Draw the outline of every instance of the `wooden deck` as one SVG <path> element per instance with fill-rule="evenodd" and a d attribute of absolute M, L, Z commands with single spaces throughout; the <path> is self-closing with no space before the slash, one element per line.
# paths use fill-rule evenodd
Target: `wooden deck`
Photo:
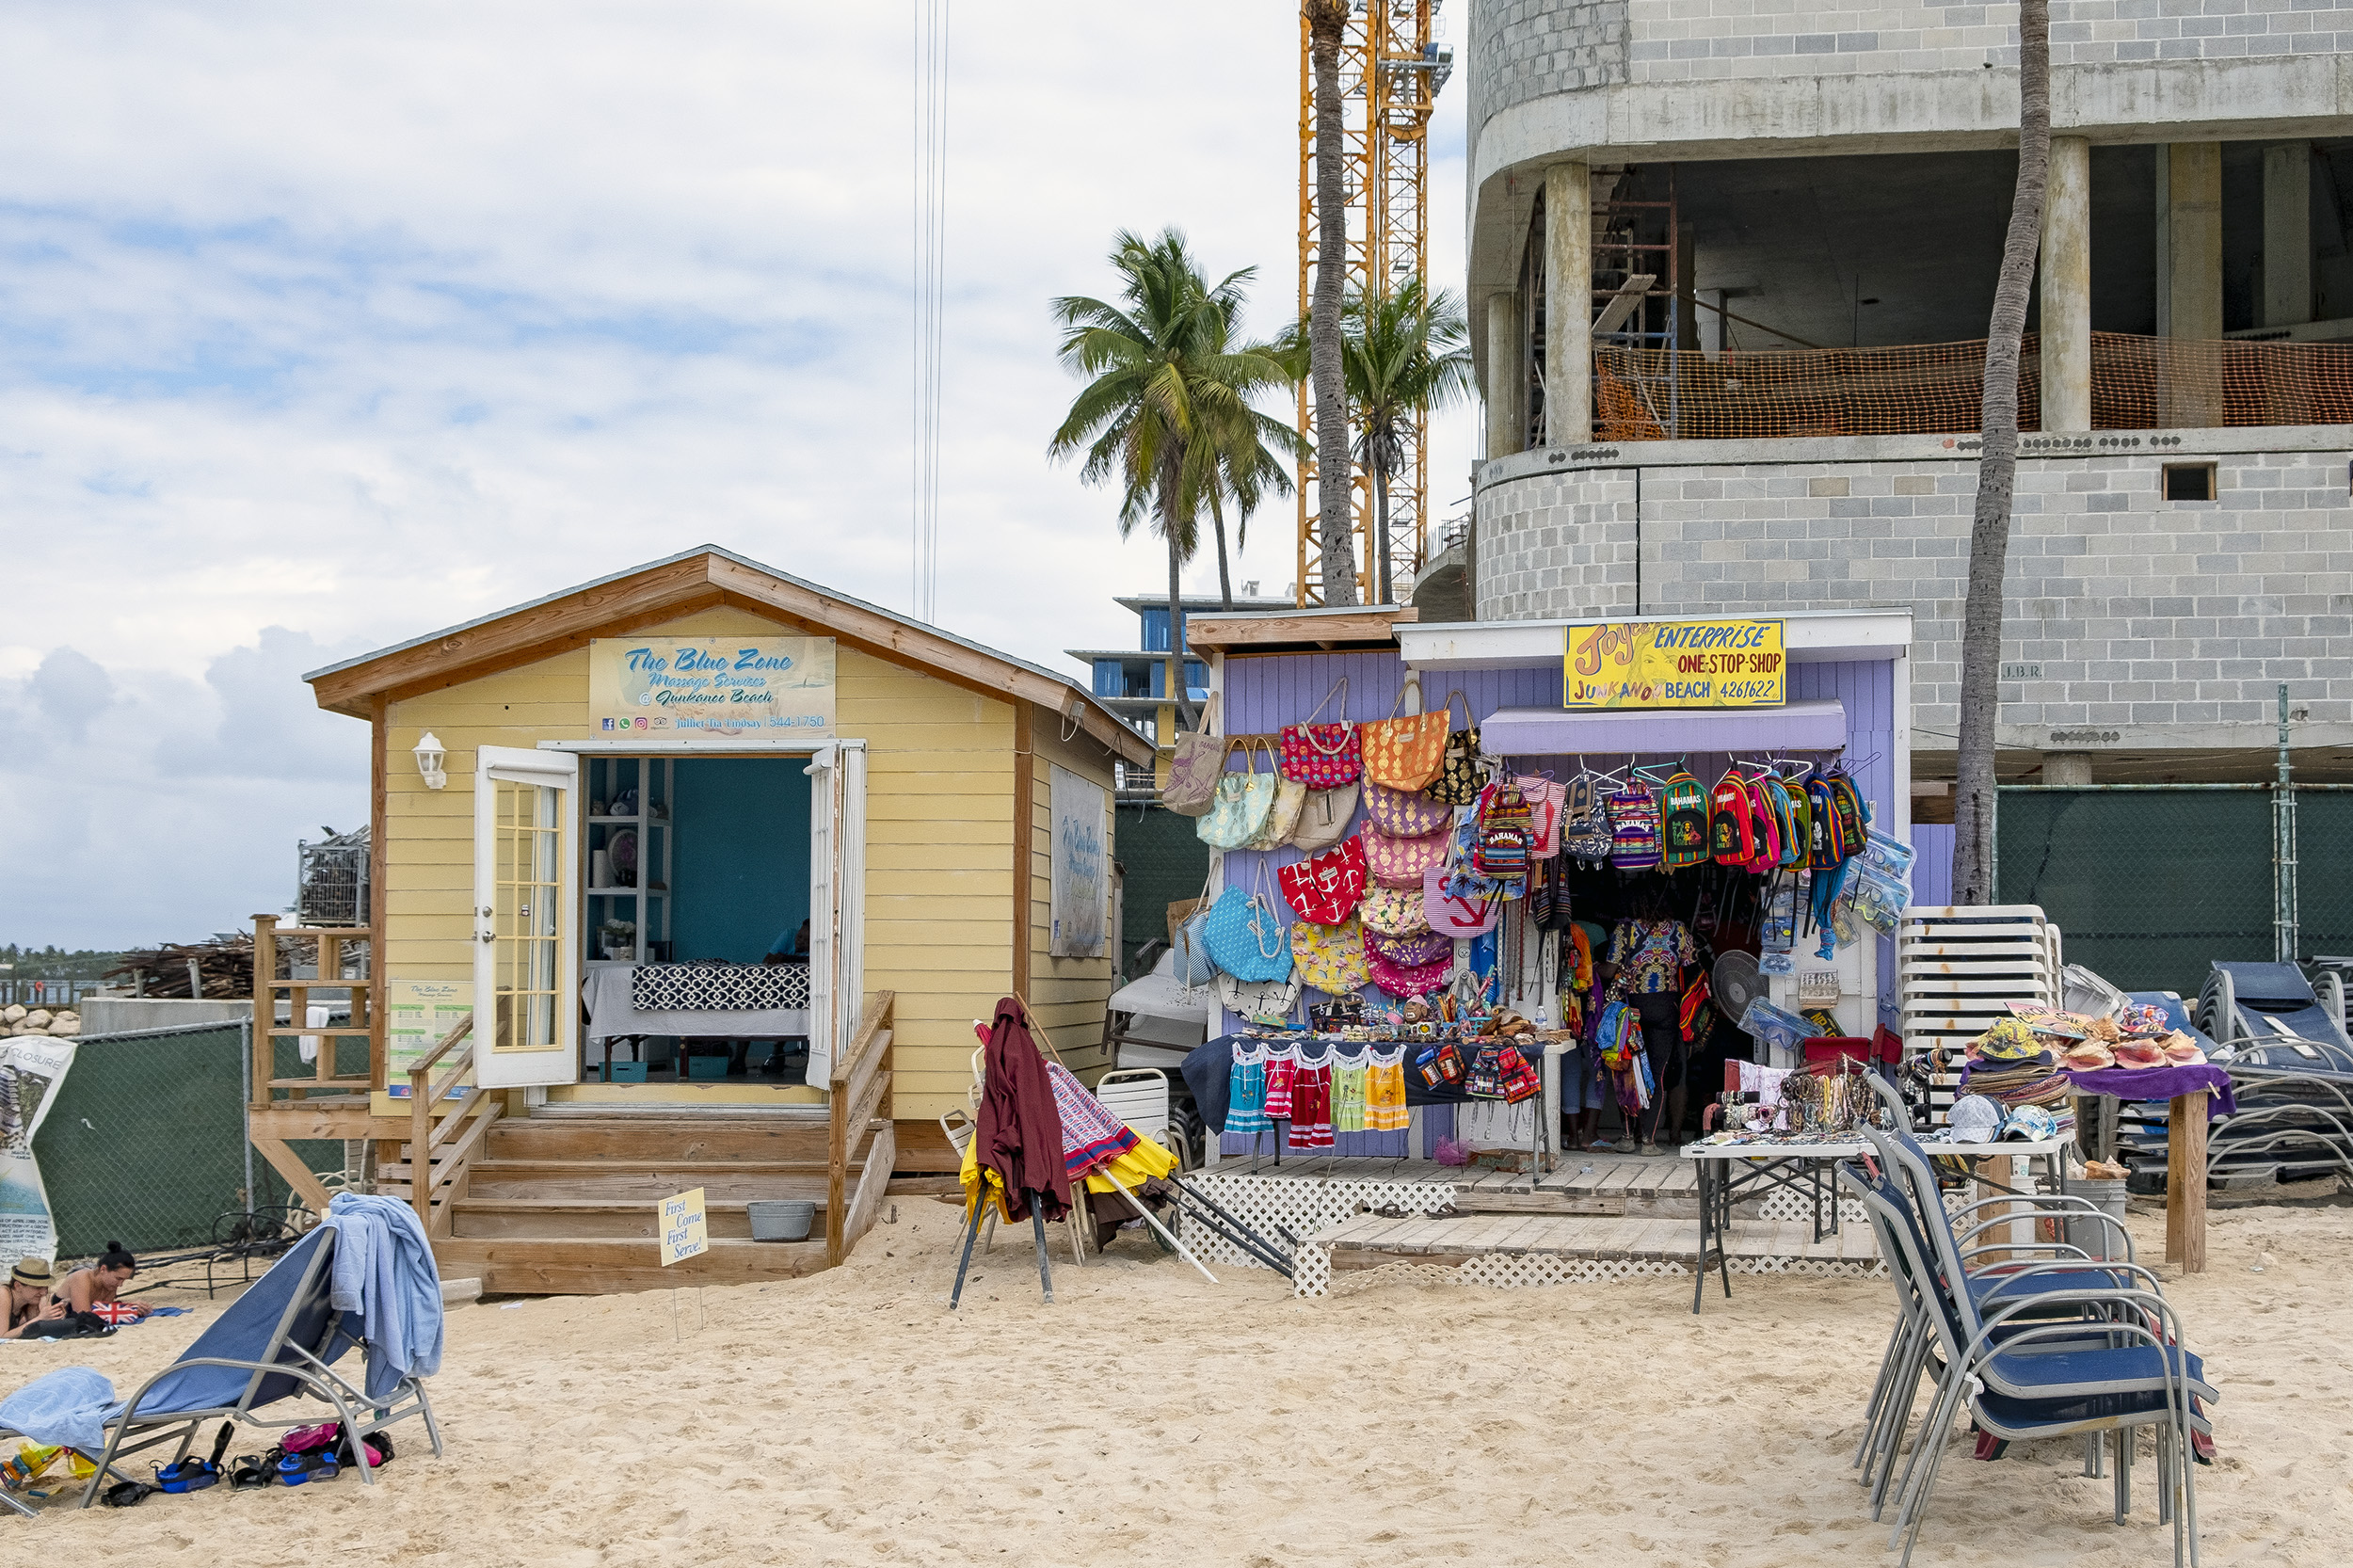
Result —
<path fill-rule="evenodd" d="M 1683 1219 L 1541 1214 L 1391 1219 L 1365 1213 L 1318 1234 L 1311 1243 L 1328 1249 L 1334 1275 L 1400 1263 L 1451 1268 L 1494 1256 L 1545 1255 L 1572 1261 L 1677 1264 L 1689 1272 L 1702 1264 L 1698 1218 Z M 1735 1219 L 1726 1249 L 1735 1265 L 1793 1261 L 1873 1267 L 1879 1259 L 1868 1225 L 1850 1224 L 1817 1241 L 1808 1222 Z M 1712 1251 L 1705 1262 L 1712 1268 L 1717 1260 Z"/>
<path fill-rule="evenodd" d="M 1314 1156 L 1287 1159 L 1279 1167 L 1261 1160 L 1254 1172 L 1248 1158 L 1224 1160 L 1211 1169 L 1220 1176 L 1254 1176 L 1257 1179 L 1326 1185 L 1338 1182 L 1430 1183 L 1453 1187 L 1453 1207 L 1460 1212 L 1689 1218 L 1695 1225 L 1698 1214 L 1698 1177 L 1695 1162 L 1671 1155 L 1646 1157 L 1596 1153 L 1566 1154 L 1554 1171 L 1539 1174 L 1444 1165 L 1428 1160 Z"/>

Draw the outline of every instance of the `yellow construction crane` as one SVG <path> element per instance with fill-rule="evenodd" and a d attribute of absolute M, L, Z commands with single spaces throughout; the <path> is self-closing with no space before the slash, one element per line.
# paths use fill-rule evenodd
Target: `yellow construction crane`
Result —
<path fill-rule="evenodd" d="M 1345 199 L 1349 208 L 1346 290 L 1383 295 L 1411 276 L 1427 277 L 1428 130 L 1436 97 L 1451 72 L 1451 52 L 1436 42 L 1436 19 L 1443 0 L 1353 0 L 1343 37 L 1339 61 Z M 1409 587 L 1426 557 L 1427 499 L 1426 418 L 1417 415 L 1401 431 L 1404 462 L 1388 488 L 1392 593 Z M 1303 319 L 1308 309 L 1319 239 L 1316 203 L 1314 86 L 1308 26 L 1303 11 L 1301 25 L 1299 306 Z M 1311 386 L 1300 384 L 1297 424 L 1307 452 L 1298 465 L 1298 603 L 1320 605 L 1327 600 L 1317 530 L 1315 425 Z M 1369 474 L 1354 464 L 1349 479 L 1355 521 L 1358 602 L 1376 598 L 1380 578 Z"/>

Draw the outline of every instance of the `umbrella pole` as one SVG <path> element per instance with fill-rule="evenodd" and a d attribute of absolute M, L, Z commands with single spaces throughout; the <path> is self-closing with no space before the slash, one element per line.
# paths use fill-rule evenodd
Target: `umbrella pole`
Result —
<path fill-rule="evenodd" d="M 957 1308 L 972 1257 L 974 1243 L 982 1223 L 982 1207 L 985 1201 L 986 1176 L 984 1172 L 968 1217 L 964 1244 L 950 1304 L 952 1312 Z"/>
<path fill-rule="evenodd" d="M 1211 1284 L 1218 1284 L 1217 1280 L 1189 1249 L 1140 1202 L 1132 1191 L 1106 1169 L 1101 1173 L 1126 1199 L 1131 1208 L 1169 1242 L 1180 1257 L 1191 1264 Z"/>
<path fill-rule="evenodd" d="M 1171 1183 L 1171 1192 L 1176 1202 L 1205 1226 L 1273 1271 L 1291 1278 L 1292 1269 L 1273 1245 L 1204 1193 L 1178 1181 Z"/>
<path fill-rule="evenodd" d="M 1045 1304 L 1051 1304 L 1053 1301 L 1049 1261 L 1042 1210 L 1042 1193 L 1031 1190 L 1027 1194 L 1033 1231 L 1033 1241 Z"/>

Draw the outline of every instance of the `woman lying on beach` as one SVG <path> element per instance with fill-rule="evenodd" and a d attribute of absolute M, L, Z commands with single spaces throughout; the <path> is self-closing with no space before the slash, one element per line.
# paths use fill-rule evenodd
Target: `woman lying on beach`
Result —
<path fill-rule="evenodd" d="M 49 1261 L 36 1256 L 21 1259 L 10 1272 L 8 1291 L 8 1320 L 5 1330 L 0 1330 L 0 1338 L 21 1338 L 36 1323 L 61 1318 L 67 1310 L 65 1304 L 51 1298 L 53 1276 Z"/>
<path fill-rule="evenodd" d="M 137 1320 L 154 1310 L 145 1304 L 120 1302 L 119 1292 L 137 1272 L 136 1259 L 117 1241 L 107 1241 L 105 1249 L 96 1262 L 67 1273 L 54 1296 L 71 1311 L 93 1313 L 106 1321 L 119 1323 Z"/>

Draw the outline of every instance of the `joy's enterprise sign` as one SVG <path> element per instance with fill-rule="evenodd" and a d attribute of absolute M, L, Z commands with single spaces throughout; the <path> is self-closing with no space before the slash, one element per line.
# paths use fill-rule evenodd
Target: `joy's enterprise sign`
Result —
<path fill-rule="evenodd" d="M 1563 704 L 1569 710 L 1774 707 L 1785 703 L 1785 661 L 1782 620 L 1634 621 L 1569 628 L 1564 660 Z"/>

